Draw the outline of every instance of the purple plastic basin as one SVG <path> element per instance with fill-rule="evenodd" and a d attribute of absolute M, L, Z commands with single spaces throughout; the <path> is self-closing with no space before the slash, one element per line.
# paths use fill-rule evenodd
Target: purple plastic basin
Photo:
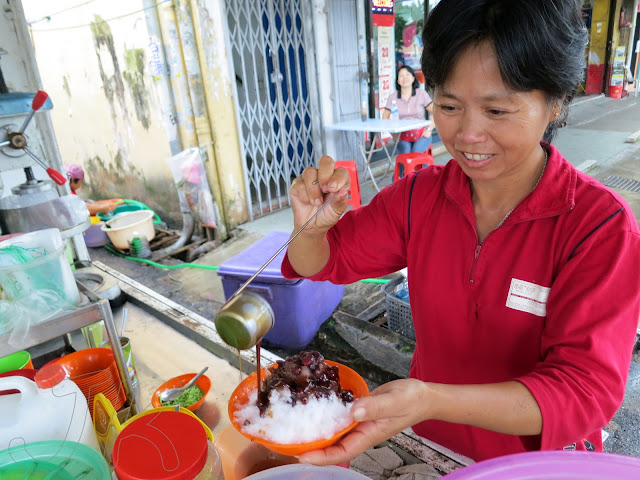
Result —
<path fill-rule="evenodd" d="M 315 282 L 307 279 L 297 280 L 288 280 L 283 277 L 280 270 L 286 251 L 284 249 L 246 289 L 259 295 L 268 301 L 274 311 L 275 321 L 273 328 L 264 336 L 264 341 L 277 346 L 291 348 L 303 348 L 311 341 L 323 322 L 329 318 L 343 297 L 345 285 L 335 285 L 329 282 Z M 291 237 L 289 232 L 273 231 L 243 251 L 223 263 L 216 272 L 221 279 L 226 300 L 271 257 Z"/>
<path fill-rule="evenodd" d="M 540 451 L 515 454 L 483 461 L 455 471 L 443 477 L 447 480 L 636 480 L 640 479 L 640 458 L 604 453 L 573 451 Z"/>
<path fill-rule="evenodd" d="M 85 243 L 87 247 L 100 247 L 106 245 L 108 242 L 108 237 L 106 233 L 101 230 L 102 223 L 91 225 L 84 233 L 84 237 Z"/>

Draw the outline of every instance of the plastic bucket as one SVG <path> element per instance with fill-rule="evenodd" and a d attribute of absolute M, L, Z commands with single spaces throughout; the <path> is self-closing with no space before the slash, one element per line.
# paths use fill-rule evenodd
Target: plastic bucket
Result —
<path fill-rule="evenodd" d="M 153 223 L 154 212 L 150 210 L 141 210 L 139 211 L 124 213 L 106 222 L 101 228 L 109 237 L 114 246 L 120 249 L 125 250 L 129 248 L 129 241 L 136 236 L 145 236 L 149 242 L 155 237 L 155 229 Z"/>
<path fill-rule="evenodd" d="M 621 99 L 622 95 L 623 88 L 622 85 L 610 85 L 608 91 L 609 95 L 608 96 L 612 98 L 619 99 Z"/>
<path fill-rule="evenodd" d="M 65 247 L 58 229 L 45 229 L 18 236 L 0 243 L 0 249 L 8 247 L 19 247 L 27 250 L 27 258 L 18 260 L 7 251 L 0 250 L 0 286 L 3 292 L 3 299 L 14 301 L 24 298 L 37 291 L 50 290 L 56 293 L 63 300 L 71 304 L 76 305 L 80 303 L 80 297 L 76 283 L 65 253 Z"/>
<path fill-rule="evenodd" d="M 0 358 L 0 373 L 3 373 L 15 370 L 26 369 L 33 369 L 33 366 L 29 352 L 25 351 L 19 351 L 10 355 Z"/>
<path fill-rule="evenodd" d="M 483 461 L 455 471 L 445 476 L 446 480 L 561 480 L 574 479 L 607 480 L 611 479 L 622 480 L 638 480 L 640 470 L 640 459 L 615 454 L 571 451 L 538 451 L 510 455 Z"/>
<path fill-rule="evenodd" d="M 110 480 L 111 476 L 109 467 L 105 459 L 95 450 L 85 445 L 74 442 L 50 441 L 44 441 L 18 445 L 0 452 L 0 479 L 5 480 L 42 480 L 46 479 L 65 480 L 82 479 L 101 480 Z"/>

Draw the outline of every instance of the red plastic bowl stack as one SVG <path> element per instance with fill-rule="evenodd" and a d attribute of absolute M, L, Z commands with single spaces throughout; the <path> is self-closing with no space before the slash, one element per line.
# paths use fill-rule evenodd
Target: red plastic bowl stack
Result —
<path fill-rule="evenodd" d="M 87 400 L 90 412 L 93 416 L 93 403 L 95 395 L 102 393 L 112 404 L 117 412 L 125 403 L 126 397 L 113 354 L 112 350 L 108 348 L 90 348 L 75 352 L 55 360 L 58 364 L 62 365 L 72 381 L 77 384 Z"/>

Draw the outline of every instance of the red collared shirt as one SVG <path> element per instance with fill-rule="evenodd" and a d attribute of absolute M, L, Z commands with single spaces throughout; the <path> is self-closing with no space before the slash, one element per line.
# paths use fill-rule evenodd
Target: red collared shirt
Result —
<path fill-rule="evenodd" d="M 640 234 L 636 219 L 624 200 L 590 177 L 577 171 L 552 145 L 544 175 L 535 190 L 517 206 L 503 224 L 478 243 L 468 178 L 453 159 L 445 166 L 434 166 L 406 177 L 380 192 L 369 205 L 346 213 L 328 235 L 331 253 L 327 266 L 311 279 L 351 283 L 363 278 L 383 276 L 408 266 L 410 300 L 417 341 L 410 376 L 424 381 L 451 384 L 479 384 L 518 380 L 530 390 L 541 408 L 543 424 L 541 436 L 514 436 L 442 421 L 425 421 L 414 426 L 415 432 L 475 460 L 538 449 L 560 449 L 575 443 L 578 450 L 585 450 L 584 438 L 602 451 L 601 430 L 612 418 L 623 399 L 640 309 Z M 298 277 L 285 256 L 281 271 L 286 278 Z"/>

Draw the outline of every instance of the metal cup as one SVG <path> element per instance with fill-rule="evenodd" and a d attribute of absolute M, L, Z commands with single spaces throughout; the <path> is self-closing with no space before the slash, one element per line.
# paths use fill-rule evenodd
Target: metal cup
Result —
<path fill-rule="evenodd" d="M 274 313 L 269 303 L 261 296 L 249 291 L 245 291 L 223 307 L 215 318 L 216 331 L 228 345 L 240 350 L 250 349 L 257 344 L 274 325 Z"/>

